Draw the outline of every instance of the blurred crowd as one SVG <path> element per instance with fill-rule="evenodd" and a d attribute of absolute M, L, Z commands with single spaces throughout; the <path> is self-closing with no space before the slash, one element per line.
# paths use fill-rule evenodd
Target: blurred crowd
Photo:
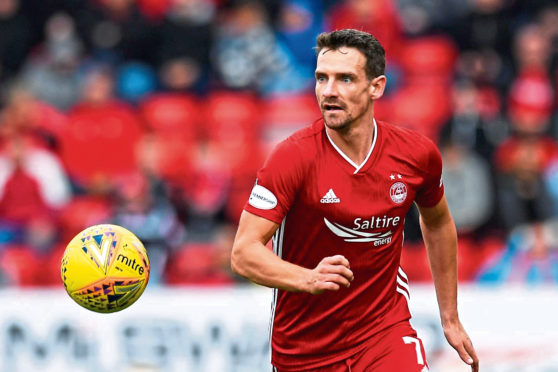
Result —
<path fill-rule="evenodd" d="M 221 285 L 242 282 L 229 271 L 229 254 L 237 221 L 255 180 L 255 173 L 274 144 L 320 116 L 314 97 L 315 38 L 319 32 L 342 28 L 357 28 L 374 34 L 387 49 L 387 94 L 376 104 L 376 118 L 423 132 L 439 145 L 444 161 L 443 175 L 447 198 L 458 229 L 460 281 L 558 283 L 558 62 L 558 3 L 546 0 L 40 0 L 0 0 L 0 284 L 22 286 L 59 285 L 59 262 L 66 243 L 83 228 L 100 223 L 116 223 L 133 231 L 146 245 L 152 265 L 151 282 L 166 285 L 188 284 Z M 430 281 L 427 259 L 419 235 L 417 212 L 413 209 L 407 218 L 406 241 L 402 264 L 412 279 Z"/>

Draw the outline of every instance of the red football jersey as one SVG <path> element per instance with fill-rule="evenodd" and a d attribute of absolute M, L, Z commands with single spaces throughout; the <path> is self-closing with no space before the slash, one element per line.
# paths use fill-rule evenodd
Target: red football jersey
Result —
<path fill-rule="evenodd" d="M 442 165 L 440 153 L 434 143 L 418 133 L 382 122 L 375 122 L 373 145 L 365 161 L 358 167 L 329 139 L 322 118 L 310 126 L 295 133 L 277 146 L 257 175 L 257 181 L 245 209 L 249 212 L 280 224 L 273 241 L 274 250 L 282 259 L 307 268 L 314 268 L 324 257 L 342 254 L 349 260 L 355 278 L 350 287 L 317 295 L 275 290 L 272 319 L 272 363 L 281 369 L 313 368 L 346 358 L 359 350 L 365 341 L 381 330 L 411 318 L 408 306 L 409 287 L 406 276 L 400 266 L 404 219 L 413 202 L 428 207 L 436 205 L 443 196 L 441 177 Z"/>

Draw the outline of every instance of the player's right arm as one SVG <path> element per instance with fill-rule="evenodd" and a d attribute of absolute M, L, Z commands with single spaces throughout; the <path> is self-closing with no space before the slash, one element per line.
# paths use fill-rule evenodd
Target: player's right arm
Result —
<path fill-rule="evenodd" d="M 315 268 L 309 269 L 290 263 L 282 259 L 265 246 L 280 225 L 276 223 L 246 211 L 243 211 L 233 246 L 231 258 L 231 267 L 238 274 L 260 285 L 296 292 L 305 292 L 313 294 L 319 294 L 327 290 L 335 291 L 343 287 L 349 287 L 353 277 L 348 261 L 345 257 L 338 255 L 324 258 Z"/>

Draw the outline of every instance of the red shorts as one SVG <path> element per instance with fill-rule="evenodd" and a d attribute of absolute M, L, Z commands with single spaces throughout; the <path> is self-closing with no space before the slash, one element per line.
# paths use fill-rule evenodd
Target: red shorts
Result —
<path fill-rule="evenodd" d="M 405 322 L 385 330 L 374 336 L 362 350 L 344 360 L 318 368 L 306 369 L 299 369 L 299 371 L 310 372 L 412 372 L 425 372 L 429 370 L 422 341 L 418 338 L 416 333 L 409 324 Z M 274 368 L 273 372 L 286 372 L 280 369 Z"/>

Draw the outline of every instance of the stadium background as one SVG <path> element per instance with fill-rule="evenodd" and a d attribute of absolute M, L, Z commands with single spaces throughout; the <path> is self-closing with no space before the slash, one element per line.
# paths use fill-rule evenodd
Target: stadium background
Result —
<path fill-rule="evenodd" d="M 266 370 L 268 292 L 244 282 L 229 271 L 229 253 L 238 217 L 253 185 L 255 173 L 273 144 L 320 116 L 313 97 L 314 42 L 318 32 L 349 26 L 375 34 L 387 50 L 388 89 L 376 108 L 376 118 L 416 129 L 436 141 L 443 155 L 445 191 L 459 231 L 460 310 L 481 357 L 483 371 L 558 371 L 558 325 L 552 314 L 558 305 L 558 143 L 557 96 L 558 4 L 541 0 L 259 0 L 0 0 L 0 349 L 0 371 L 71 371 L 257 371 Z M 122 313 L 99 317 L 76 306 L 63 292 L 59 278 L 60 257 L 66 243 L 83 228 L 98 223 L 117 223 L 135 232 L 146 245 L 152 264 L 150 287 L 136 305 Z M 408 215 L 403 265 L 412 284 L 411 303 L 428 349 L 432 371 L 466 371 L 442 339 L 425 252 L 418 228 L 416 210 Z"/>

